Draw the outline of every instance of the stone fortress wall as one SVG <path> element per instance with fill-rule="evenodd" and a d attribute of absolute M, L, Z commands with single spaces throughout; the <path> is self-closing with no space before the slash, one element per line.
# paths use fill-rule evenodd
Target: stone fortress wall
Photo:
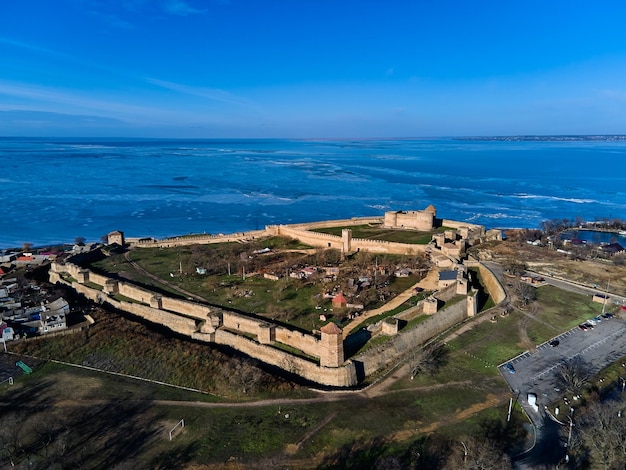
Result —
<path fill-rule="evenodd" d="M 354 387 L 366 377 L 389 365 L 407 353 L 409 349 L 418 347 L 433 337 L 476 313 L 475 297 L 470 293 L 466 302 L 459 302 L 439 312 L 435 306 L 430 318 L 415 328 L 398 332 L 398 319 L 388 319 L 395 322 L 395 336 L 391 340 L 348 361 L 344 360 L 341 330 L 339 336 L 322 332 L 320 337 L 275 324 L 268 320 L 153 293 L 124 281 L 109 278 L 70 263 L 51 263 L 50 280 L 68 285 L 95 302 L 107 304 L 199 341 L 210 342 L 231 347 L 263 362 L 283 369 L 316 383 L 336 387 Z M 333 226 L 344 227 L 352 225 L 379 224 L 384 220 L 380 217 L 371 217 L 303 224 L 267 226 L 265 230 L 225 235 L 206 235 L 174 237 L 158 241 L 153 239 L 126 239 L 133 247 L 167 247 L 191 244 L 249 240 L 269 236 L 287 236 L 317 247 L 340 249 L 345 253 L 362 250 L 376 253 L 413 254 L 439 248 L 436 243 L 428 245 L 417 245 L 351 238 L 351 230 L 345 228 L 341 236 L 315 232 L 309 229 Z M 439 239 L 485 235 L 484 227 L 470 224 L 444 220 L 445 226 L 459 231 L 439 235 Z M 498 288 L 503 291 L 495 277 L 488 280 L 490 272 L 486 268 L 480 272 L 497 304 L 499 297 Z M 281 343 L 301 351 L 308 357 L 299 357 L 271 345 Z M 445 290 L 439 293 L 442 301 L 449 300 Z M 389 331 L 394 331 L 394 327 L 386 325 Z M 449 295 L 457 288 L 453 284 Z M 427 215 L 434 220 L 434 212 Z"/>
<path fill-rule="evenodd" d="M 314 336 L 232 312 L 153 294 L 124 282 L 115 280 L 119 288 L 117 292 L 133 301 L 116 300 L 113 292 L 105 292 L 104 286 L 110 279 L 70 263 L 51 263 L 50 282 L 66 284 L 95 303 L 106 303 L 113 307 L 144 319 L 196 340 L 229 346 L 263 362 L 283 369 L 316 383 L 336 387 L 351 387 L 357 384 L 356 370 L 352 361 L 344 361 L 342 352 L 341 366 L 337 367 L 325 367 L 324 362 L 337 362 L 337 359 L 320 357 L 319 364 L 313 360 L 308 360 L 268 345 L 276 340 L 312 356 L 319 356 L 321 340 Z M 73 277 L 80 275 L 82 282 L 67 279 L 66 275 Z M 268 335 L 268 324 L 274 331 L 274 336 Z M 102 285 L 102 290 L 84 283 Z M 256 335 L 257 340 L 246 337 L 245 334 Z M 165 310 L 166 305 L 173 310 Z"/>

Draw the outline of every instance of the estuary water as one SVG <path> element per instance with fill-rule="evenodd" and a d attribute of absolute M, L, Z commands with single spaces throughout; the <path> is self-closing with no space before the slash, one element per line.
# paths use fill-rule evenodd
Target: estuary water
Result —
<path fill-rule="evenodd" d="M 449 139 L 398 140 L 215 140 L 43 139 L 0 138 L 0 190 L 3 221 L 0 237 L 0 248 L 19 247 L 26 241 L 37 246 L 58 243 L 72 243 L 77 236 L 93 242 L 112 230 L 123 230 L 127 236 L 150 236 L 159 238 L 190 233 L 227 233 L 262 228 L 266 225 L 378 215 L 386 211 L 422 209 L 433 203 L 440 217 L 473 222 L 492 228 L 520 227 L 537 228 L 543 219 L 580 217 L 589 221 L 605 218 L 626 218 L 626 142 L 587 142 L 469 141 Z"/>

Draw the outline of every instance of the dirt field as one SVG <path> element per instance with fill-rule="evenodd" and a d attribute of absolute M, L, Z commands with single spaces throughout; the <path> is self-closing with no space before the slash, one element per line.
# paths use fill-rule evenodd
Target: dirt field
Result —
<path fill-rule="evenodd" d="M 505 264 L 506 260 L 513 260 L 526 263 L 529 269 L 543 274 L 566 279 L 593 287 L 597 285 L 598 289 L 606 289 L 608 283 L 609 291 L 623 296 L 626 295 L 626 266 L 619 266 L 611 261 L 601 259 L 580 261 L 573 260 L 567 255 L 545 247 L 533 246 L 525 243 L 521 244 L 516 241 L 507 241 L 497 244 L 490 244 L 479 250 L 480 260 L 491 260 Z"/>

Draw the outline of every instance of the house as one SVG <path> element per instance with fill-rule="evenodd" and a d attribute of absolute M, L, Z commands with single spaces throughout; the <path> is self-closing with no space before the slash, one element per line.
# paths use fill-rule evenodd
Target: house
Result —
<path fill-rule="evenodd" d="M 347 301 L 343 294 L 341 293 L 340 293 L 333 297 L 332 302 L 333 307 L 342 308 L 346 308 L 347 306 Z"/>
<path fill-rule="evenodd" d="M 17 259 L 17 255 L 15 253 L 11 253 L 9 254 L 1 255 L 0 258 L 0 263 L 10 263 L 16 260 Z"/>
<path fill-rule="evenodd" d="M 613 243 L 602 245 L 600 246 L 600 250 L 604 253 L 610 256 L 612 256 L 618 254 L 624 253 L 624 248 L 621 244 L 616 242 L 617 243 Z"/>
<path fill-rule="evenodd" d="M 15 335 L 13 328 L 9 326 L 6 322 L 0 322 L 0 341 L 11 341 L 14 339 Z"/>
<path fill-rule="evenodd" d="M 337 267 L 325 267 L 325 272 L 327 276 L 335 276 L 339 275 L 339 268 Z"/>
<path fill-rule="evenodd" d="M 44 334 L 68 328 L 67 327 L 66 317 L 69 312 L 69 304 L 64 298 L 59 298 L 54 301 L 40 307 L 36 307 L 25 309 L 24 314 L 28 319 L 28 321 L 19 322 L 21 326 L 31 333 Z"/>

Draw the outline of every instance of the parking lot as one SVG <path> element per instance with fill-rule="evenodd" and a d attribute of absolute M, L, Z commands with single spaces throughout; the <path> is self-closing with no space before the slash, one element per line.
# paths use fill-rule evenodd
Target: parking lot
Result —
<path fill-rule="evenodd" d="M 591 329 L 584 331 L 576 327 L 538 346 L 535 352 L 527 352 L 509 361 L 498 368 L 531 417 L 540 417 L 527 403 L 528 392 L 536 394 L 539 413 L 543 413 L 544 406 L 564 398 L 564 393 L 556 390 L 556 383 L 555 372 L 561 361 L 580 356 L 588 365 L 592 374 L 598 373 L 601 369 L 617 360 L 626 354 L 626 321 L 616 317 L 608 319 L 604 319 Z M 549 345 L 552 340 L 558 340 L 558 345 L 554 346 Z M 508 369 L 506 364 L 512 364 L 514 372 Z"/>

